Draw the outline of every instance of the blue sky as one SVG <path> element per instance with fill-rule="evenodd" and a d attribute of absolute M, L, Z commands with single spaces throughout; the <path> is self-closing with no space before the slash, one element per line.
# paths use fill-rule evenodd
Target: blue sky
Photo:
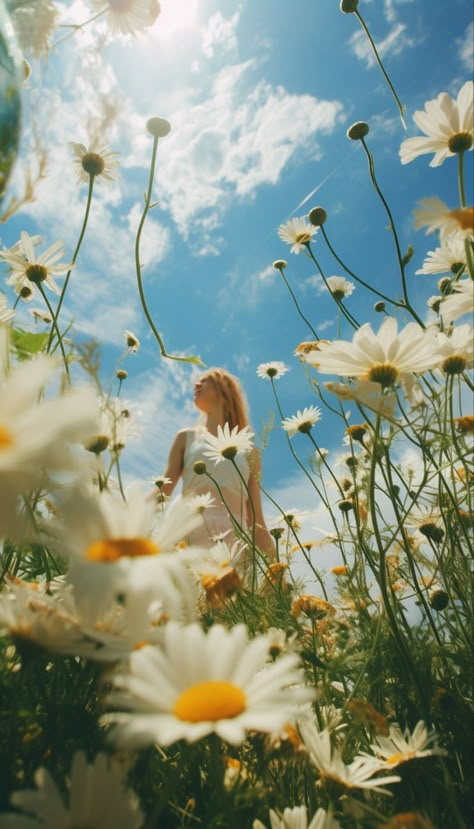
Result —
<path fill-rule="evenodd" d="M 149 116 L 160 115 L 170 120 L 173 132 L 160 142 L 154 196 L 160 202 L 147 219 L 142 250 L 144 284 L 151 312 L 170 352 L 199 353 L 207 365 L 222 365 L 240 377 L 249 399 L 252 423 L 258 433 L 275 409 L 269 384 L 255 376 L 258 363 L 281 359 L 292 369 L 277 383 L 285 415 L 317 402 L 292 351 L 311 334 L 298 316 L 279 274 L 270 267 L 275 258 L 288 259 L 287 275 L 306 314 L 322 337 L 337 338 L 338 310 L 323 289 L 314 265 L 302 255 L 294 256 L 276 234 L 279 224 L 317 204 L 328 210 L 327 232 L 341 257 L 367 282 L 400 295 L 392 238 L 385 215 L 370 184 L 362 148 L 345 137 L 352 122 L 365 119 L 371 127 L 368 141 L 382 188 L 392 208 L 404 250 L 412 242 L 416 251 L 408 270 L 411 298 L 422 318 L 429 318 L 425 300 L 436 292 L 436 277 L 414 275 L 434 242 L 413 229 L 411 212 L 419 198 L 438 195 L 454 207 L 458 202 L 455 158 L 432 170 L 427 155 L 402 168 L 397 151 L 403 138 L 418 133 L 411 114 L 444 89 L 454 95 L 472 74 L 472 7 L 468 0 L 453 0 L 450 4 L 407 0 L 361 1 L 360 6 L 407 112 L 408 133 L 404 132 L 393 100 L 373 62 L 354 16 L 341 14 L 337 0 L 295 0 L 291 4 L 266 0 L 163 0 L 163 12 L 151 30 L 135 39 L 109 39 L 103 24 L 93 24 L 61 44 L 45 64 L 34 63 L 30 88 L 25 91 L 24 137 L 12 187 L 19 188 L 31 155 L 31 128 L 35 122 L 49 157 L 48 178 L 38 187 L 37 200 L 1 227 L 1 242 L 10 247 L 24 230 L 42 233 L 47 245 L 62 237 L 71 256 L 85 209 L 86 187 L 77 185 L 67 141 L 87 142 L 96 133 L 120 153 L 120 179 L 110 187 L 97 180 L 90 224 L 71 283 L 63 319 L 74 317 L 77 336 L 95 336 L 103 345 L 103 378 L 107 380 L 123 350 L 123 329 L 131 329 L 142 339 L 141 351 L 125 360 L 130 375 L 123 392 L 141 430 L 141 439 L 129 444 L 124 459 L 127 477 L 147 479 L 162 471 L 174 432 L 193 421 L 191 391 L 195 368 L 163 361 L 143 318 L 135 285 L 133 246 L 147 182 L 152 140 L 144 127 Z M 316 508 L 307 529 L 326 521 L 288 452 L 284 436 L 275 428 L 263 461 L 263 482 L 284 508 Z M 372 312 L 374 298 L 359 286 L 346 304 L 360 321 L 383 321 Z M 341 452 L 342 427 L 325 414 L 315 434 L 321 446 Z M 83 0 L 63 6 L 64 22 L 81 22 L 91 14 Z M 314 247 L 327 276 L 342 273 L 320 239 Z M 299 434 L 293 444 L 304 461 L 310 455 L 310 444 Z M 26 305 L 19 320 L 33 327 Z M 315 194 L 298 210 L 298 205 L 315 189 Z M 343 321 L 342 338 L 352 337 Z M 466 175 L 472 176 L 472 153 Z"/>

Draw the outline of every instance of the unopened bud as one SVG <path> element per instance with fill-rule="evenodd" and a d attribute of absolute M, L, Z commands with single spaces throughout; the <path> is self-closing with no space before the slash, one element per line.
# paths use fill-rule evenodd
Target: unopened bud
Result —
<path fill-rule="evenodd" d="M 287 261 L 282 259 L 278 260 L 273 261 L 273 268 L 276 270 L 281 270 L 279 271 L 286 269 L 287 265 Z"/>
<path fill-rule="evenodd" d="M 315 207 L 310 210 L 308 215 L 308 219 L 312 225 L 318 227 L 324 224 L 327 219 L 327 213 L 325 209 L 321 207 Z"/>
<path fill-rule="evenodd" d="M 378 313 L 382 313 L 386 311 L 386 306 L 384 301 L 377 301 L 374 305 L 374 311 Z"/>
<path fill-rule="evenodd" d="M 348 513 L 349 511 L 353 510 L 354 506 L 352 501 L 348 499 L 342 499 L 338 504 L 340 511 L 344 513 Z"/>
<path fill-rule="evenodd" d="M 207 469 L 206 463 L 203 461 L 196 461 L 193 466 L 193 470 L 197 475 L 201 475 L 206 473 Z"/>
<path fill-rule="evenodd" d="M 106 435 L 98 435 L 89 445 L 85 446 L 88 451 L 97 455 L 101 453 L 107 449 L 109 444 L 109 437 Z"/>
<path fill-rule="evenodd" d="M 360 140 L 364 138 L 369 132 L 369 125 L 365 122 L 355 122 L 348 130 L 347 133 L 347 137 L 352 140 Z"/>
<path fill-rule="evenodd" d="M 283 536 L 284 532 L 283 528 L 279 527 L 270 530 L 270 535 L 277 540 L 278 540 Z"/>
<path fill-rule="evenodd" d="M 341 0 L 340 5 L 340 11 L 346 14 L 350 13 L 354 13 L 357 9 L 359 0 Z"/>
<path fill-rule="evenodd" d="M 128 372 L 124 369 L 120 369 L 116 371 L 116 377 L 121 381 L 125 380 L 128 376 Z"/>
<path fill-rule="evenodd" d="M 146 127 L 149 133 L 155 138 L 160 138 L 164 137 L 168 135 L 171 129 L 170 122 L 163 118 L 159 117 L 151 117 L 147 122 Z"/>
<path fill-rule="evenodd" d="M 435 610 L 440 611 L 446 608 L 449 602 L 449 596 L 442 588 L 437 588 L 430 591 L 429 596 L 429 603 L 431 607 Z"/>

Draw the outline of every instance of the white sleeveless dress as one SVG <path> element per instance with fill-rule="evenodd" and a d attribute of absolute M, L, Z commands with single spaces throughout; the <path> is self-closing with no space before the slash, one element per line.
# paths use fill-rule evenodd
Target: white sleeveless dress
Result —
<path fill-rule="evenodd" d="M 214 462 L 204 454 L 209 448 L 206 443 L 206 429 L 198 428 L 187 429 L 182 476 L 182 497 L 188 497 L 209 493 L 214 499 L 214 505 L 204 511 L 203 526 L 196 529 L 188 537 L 188 543 L 212 547 L 214 537 L 226 532 L 225 541 L 232 543 L 236 538 L 234 526 L 229 516 L 229 510 L 237 522 L 244 530 L 248 530 L 247 504 L 248 496 L 242 480 L 231 461 Z M 246 456 L 238 454 L 234 460 L 247 486 L 251 469 Z M 219 485 L 225 503 L 221 500 L 217 487 L 206 475 L 198 475 L 193 471 L 195 461 L 204 461 L 208 471 Z"/>

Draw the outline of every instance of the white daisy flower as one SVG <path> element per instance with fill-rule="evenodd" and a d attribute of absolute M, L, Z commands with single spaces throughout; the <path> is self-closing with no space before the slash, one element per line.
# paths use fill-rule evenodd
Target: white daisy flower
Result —
<path fill-rule="evenodd" d="M 150 483 L 154 484 L 157 488 L 161 490 L 163 487 L 167 485 L 172 483 L 172 480 L 162 475 L 160 476 L 156 476 L 150 479 Z"/>
<path fill-rule="evenodd" d="M 322 414 L 321 409 L 312 405 L 301 410 L 297 410 L 297 414 L 283 419 L 282 422 L 282 429 L 288 433 L 290 437 L 294 436 L 298 431 L 302 433 L 309 433 L 314 425 L 321 419 Z"/>
<path fill-rule="evenodd" d="M 321 344 L 317 357 L 318 363 L 317 367 L 320 372 L 360 378 L 381 384 L 384 389 L 402 381 L 407 374 L 420 373 L 439 366 L 439 359 L 434 352 L 432 336 L 428 334 L 415 322 L 409 323 L 399 333 L 396 318 L 386 317 L 376 335 L 368 322 L 355 332 L 352 342 L 340 340 Z M 306 361 L 311 362 L 311 353 Z"/>
<path fill-rule="evenodd" d="M 89 184 L 91 177 L 104 179 L 105 181 L 112 182 L 117 178 L 116 169 L 121 165 L 117 159 L 118 153 L 110 150 L 107 145 L 101 143 L 96 138 L 87 148 L 83 143 L 67 142 L 74 154 L 75 159 L 77 179 L 79 183 L 85 183 Z"/>
<path fill-rule="evenodd" d="M 160 3 L 156 0 L 108 0 L 89 0 L 91 8 L 95 12 L 107 11 L 106 19 L 109 30 L 114 34 L 130 35 L 135 36 L 136 33 L 144 30 L 153 25 L 161 10 Z"/>
<path fill-rule="evenodd" d="M 74 266 L 70 263 L 59 263 L 58 261 L 65 253 L 63 242 L 58 240 L 39 256 L 37 256 L 32 239 L 27 232 L 21 231 L 21 239 L 16 252 L 1 250 L 0 257 L 9 265 L 11 273 L 7 280 L 7 284 L 12 285 L 17 294 L 21 294 L 23 287 L 32 291 L 27 298 L 31 298 L 35 290 L 35 286 L 44 283 L 54 292 L 58 294 L 61 292 L 52 276 L 65 274 Z"/>
<path fill-rule="evenodd" d="M 224 428 L 218 425 L 218 430 L 217 437 L 208 432 L 205 437 L 208 450 L 203 454 L 217 464 L 225 459 L 230 460 L 234 459 L 238 454 L 245 454 L 253 448 L 252 439 L 254 435 L 247 425 L 241 429 L 237 426 L 230 430 L 229 424 L 225 423 Z"/>
<path fill-rule="evenodd" d="M 474 310 L 474 281 L 468 277 L 457 282 L 452 283 L 451 287 L 452 293 L 443 299 L 440 309 L 440 315 L 443 321 L 444 325 L 449 325 L 449 323 L 468 313 L 472 314 Z"/>
<path fill-rule="evenodd" d="M 382 384 L 365 380 L 357 380 L 351 385 L 330 381 L 323 384 L 328 391 L 337 395 L 340 399 L 345 401 L 354 400 L 385 417 L 392 418 L 394 413 L 396 402 L 396 394 L 383 389 Z"/>
<path fill-rule="evenodd" d="M 40 309 L 35 308 L 31 308 L 30 311 L 31 314 L 36 321 L 40 321 L 48 325 L 52 324 L 52 318 L 49 314 L 45 312 Z"/>
<path fill-rule="evenodd" d="M 134 333 L 129 330 L 125 330 L 124 335 L 127 348 L 131 353 L 136 353 L 140 347 L 140 342 Z"/>
<path fill-rule="evenodd" d="M 450 337 L 443 333 L 437 334 L 435 341 L 437 348 L 437 354 L 440 359 L 441 369 L 447 374 L 457 374 L 472 366 L 474 361 L 474 350 L 473 331 L 472 326 L 468 324 L 464 324 L 453 328 Z"/>
<path fill-rule="evenodd" d="M 307 811 L 305 806 L 299 806 L 301 807 L 285 808 L 283 813 L 278 813 L 271 809 L 269 811 L 271 829 L 341 829 L 341 825 L 333 816 L 331 811 L 326 812 L 323 808 L 319 808 L 314 816 L 308 824 Z M 265 825 L 259 820 L 254 820 L 253 825 L 253 829 L 266 829 Z"/>
<path fill-rule="evenodd" d="M 9 322 L 15 315 L 15 310 L 9 308 L 8 305 L 7 299 L 4 295 L 0 293 L 0 324 L 5 324 Z"/>
<path fill-rule="evenodd" d="M 161 568 L 169 568 L 169 558 L 162 559 L 165 553 L 173 551 L 176 544 L 200 523 L 201 517 L 191 510 L 186 500 L 176 501 L 157 515 L 154 503 L 146 499 L 138 488 L 127 491 L 127 502 L 107 491 L 92 493 L 79 490 L 66 493 L 60 504 L 63 521 L 51 524 L 49 529 L 61 551 L 70 558 L 69 577 L 75 588 L 76 600 L 81 613 L 86 619 L 95 619 L 118 594 L 126 596 L 128 591 L 143 589 L 147 579 L 167 579 Z M 189 582 L 181 572 L 169 575 L 180 580 L 186 590 Z M 182 562 L 176 557 L 177 568 L 181 568 Z"/>
<path fill-rule="evenodd" d="M 437 735 L 435 731 L 428 731 L 423 721 L 419 721 L 412 734 L 408 728 L 403 732 L 398 724 L 390 726 L 388 737 L 377 736 L 375 743 L 370 744 L 374 754 L 382 760 L 387 768 L 393 768 L 411 760 L 435 755 L 446 756 L 448 751 L 435 745 Z"/>
<path fill-rule="evenodd" d="M 304 217 L 290 219 L 287 223 L 279 225 L 278 234 L 281 240 L 292 246 L 290 252 L 297 254 L 306 249 L 307 245 L 311 242 L 312 238 L 317 232 L 318 228 L 309 223 Z"/>
<path fill-rule="evenodd" d="M 183 627 L 172 622 L 165 627 L 163 648 L 146 647 L 130 656 L 130 673 L 111 676 L 112 690 L 109 700 L 113 707 L 127 708 L 129 713 L 114 711 L 103 718 L 103 723 L 112 725 L 111 740 L 117 745 L 128 748 L 137 748 L 155 744 L 167 746 L 181 739 L 194 743 L 212 732 L 235 746 L 243 742 L 247 731 L 273 732 L 281 729 L 293 714 L 297 705 L 314 698 L 314 689 L 302 686 L 303 677 L 296 654 L 289 654 L 272 663 L 267 662 L 270 644 L 267 636 L 258 636 L 250 641 L 246 627 L 240 624 L 229 630 L 217 623 L 206 633 L 198 624 Z"/>
<path fill-rule="evenodd" d="M 257 368 L 256 372 L 259 377 L 263 379 L 278 379 L 284 375 L 288 371 L 288 367 L 281 361 L 270 361 L 272 362 L 261 363 Z"/>
<path fill-rule="evenodd" d="M 239 563 L 245 548 L 245 544 L 238 540 L 233 542 L 231 546 L 224 540 L 218 540 L 212 547 L 196 551 L 188 554 L 184 551 L 183 556 L 187 561 L 194 572 L 200 577 L 203 575 L 214 575 L 225 569 L 230 567 L 235 569 Z"/>
<path fill-rule="evenodd" d="M 129 406 L 126 401 L 119 397 L 108 397 L 99 401 L 100 415 L 99 431 L 92 435 L 86 445 L 88 451 L 99 454 L 109 448 L 111 452 L 121 452 L 129 441 L 137 437 L 139 432 Z"/>
<path fill-rule="evenodd" d="M 464 237 L 468 237 L 474 235 L 474 207 L 460 207 L 450 210 L 446 204 L 438 197 L 424 198 L 418 203 L 422 206 L 414 211 L 415 228 L 420 228 L 427 227 L 426 234 L 433 233 L 439 229 L 441 236 L 457 233 Z"/>
<path fill-rule="evenodd" d="M 51 39 L 54 32 L 59 14 L 56 4 L 48 0 L 36 0 L 35 4 L 24 3 L 13 9 L 11 13 L 12 22 L 21 50 L 27 54 L 37 59 L 46 57 L 51 46 Z"/>
<path fill-rule="evenodd" d="M 379 777 L 372 776 L 386 769 L 386 764 L 374 757 L 358 755 L 350 764 L 344 764 L 340 751 L 332 746 L 330 733 L 326 730 L 319 731 L 314 723 L 303 719 L 298 725 L 303 740 L 312 761 L 318 770 L 323 784 L 339 787 L 341 791 L 353 789 L 371 790 L 385 794 L 390 793 L 382 787 L 393 783 L 400 782 L 401 778 L 395 775 Z"/>
<path fill-rule="evenodd" d="M 210 492 L 206 492 L 201 494 L 196 495 L 190 498 L 190 504 L 191 508 L 197 512 L 198 514 L 203 515 L 208 509 L 212 509 L 215 505 L 215 499 Z"/>
<path fill-rule="evenodd" d="M 355 285 L 341 276 L 331 276 L 326 279 L 328 291 L 338 300 L 341 300 L 351 295 L 355 289 Z"/>
<path fill-rule="evenodd" d="M 68 796 L 66 805 L 61 788 L 57 787 L 49 772 L 41 767 L 35 774 L 36 789 L 16 791 L 11 796 L 11 804 L 28 813 L 24 817 L 17 814 L 3 815 L 2 825 L 14 827 L 18 829 L 57 829 L 61 827 L 88 827 L 88 829 L 139 829 L 143 824 L 144 818 L 134 793 L 126 790 L 125 771 L 104 754 L 97 754 L 92 765 L 87 764 L 84 752 L 76 752 L 73 757 L 70 778 L 67 786 Z"/>
<path fill-rule="evenodd" d="M 457 274 L 462 268 L 467 266 L 464 238 L 458 234 L 451 234 L 451 235 L 443 237 L 441 246 L 437 247 L 434 251 L 429 251 L 421 269 L 416 270 L 415 274 L 431 274 L 450 273 Z"/>
<path fill-rule="evenodd" d="M 467 81 L 462 87 L 455 102 L 447 92 L 440 93 L 437 98 L 425 103 L 425 110 L 415 112 L 413 118 L 418 127 L 424 132 L 426 137 L 419 136 L 407 139 L 401 143 L 400 154 L 401 164 L 409 163 L 420 155 L 427 153 L 435 153 L 430 163 L 432 167 L 440 166 L 446 158 L 472 148 L 474 138 L 473 109 L 474 85 L 472 81 Z"/>

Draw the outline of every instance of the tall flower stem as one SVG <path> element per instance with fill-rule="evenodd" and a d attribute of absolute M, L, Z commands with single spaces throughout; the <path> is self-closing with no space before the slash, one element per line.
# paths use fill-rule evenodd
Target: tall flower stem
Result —
<path fill-rule="evenodd" d="M 333 298 L 336 302 L 340 310 L 345 317 L 349 323 L 353 328 L 358 329 L 360 326 L 356 319 L 353 316 L 344 306 L 341 300 L 337 299 L 334 295 L 330 290 L 326 277 L 319 263 L 316 259 L 309 243 L 308 242 L 307 247 L 308 253 L 318 269 L 321 276 L 328 291 Z"/>
<path fill-rule="evenodd" d="M 310 329 L 314 336 L 317 341 L 320 339 L 315 330 L 307 318 L 306 318 L 301 309 L 294 293 L 284 273 L 283 268 L 279 268 L 279 270 L 287 288 L 293 300 L 299 315 Z"/>
<path fill-rule="evenodd" d="M 378 65 L 385 79 L 394 98 L 399 111 L 400 116 L 403 127 L 406 131 L 407 127 L 404 115 L 407 106 L 401 104 L 401 103 L 394 87 L 379 55 L 373 39 L 367 26 L 359 11 L 356 9 L 354 13 L 359 21 L 368 39 Z"/>
<path fill-rule="evenodd" d="M 54 311 L 45 292 L 40 282 L 37 286 L 45 302 L 52 320 L 52 326 L 51 333 L 55 331 L 63 359 L 66 375 L 70 386 L 71 382 L 68 360 L 66 355 L 62 336 L 57 323 L 57 313 L 55 317 Z"/>
<path fill-rule="evenodd" d="M 47 346 L 47 353 L 49 353 L 52 344 L 53 334 L 57 323 L 66 292 L 73 267 L 75 265 L 85 233 L 88 221 L 92 199 L 93 189 L 95 176 L 90 173 L 89 181 L 88 193 L 84 218 L 79 237 L 71 262 L 71 267 L 67 273 L 65 279 L 58 303 L 55 314 L 53 314 L 53 324 Z"/>
<path fill-rule="evenodd" d="M 145 206 L 140 221 L 136 236 L 135 245 L 135 263 L 138 289 L 140 300 L 144 314 L 152 332 L 158 344 L 162 356 L 169 359 L 184 362 L 188 362 L 199 365 L 204 365 L 198 356 L 180 356 L 169 354 L 166 349 L 163 339 L 156 327 L 149 311 L 144 292 L 141 266 L 140 259 L 140 245 L 141 237 L 146 218 L 150 208 L 152 191 L 155 171 L 158 142 L 158 136 L 154 136 L 154 139 L 147 192 L 145 196 Z"/>

